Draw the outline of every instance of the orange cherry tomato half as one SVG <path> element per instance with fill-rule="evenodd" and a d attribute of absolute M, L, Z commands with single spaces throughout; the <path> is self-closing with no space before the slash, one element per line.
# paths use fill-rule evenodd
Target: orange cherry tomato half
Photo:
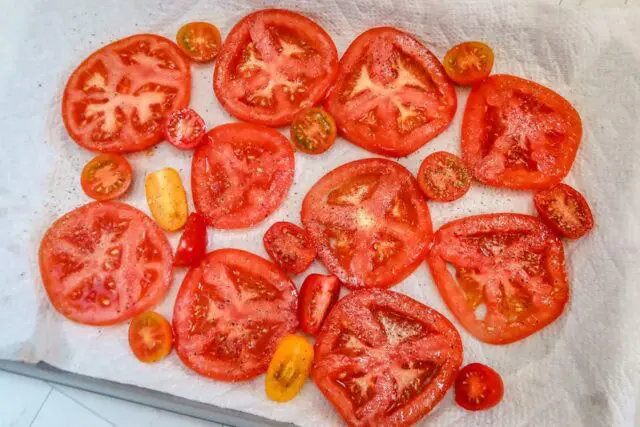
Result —
<path fill-rule="evenodd" d="M 295 335 L 287 335 L 280 342 L 269 365 L 265 382 L 265 388 L 267 396 L 273 401 L 284 402 L 291 400 L 298 394 L 305 382 L 309 374 L 313 360 L 314 354 L 313 346 L 306 338 Z"/>
<path fill-rule="evenodd" d="M 291 138 L 297 149 L 308 154 L 320 154 L 328 150 L 334 144 L 337 134 L 335 121 L 332 116 L 322 109 L 316 108 L 309 108 L 299 112 L 296 116 L 291 126 Z"/>
<path fill-rule="evenodd" d="M 440 151 L 427 156 L 423 161 L 419 169 L 417 180 L 420 187 L 423 192 L 429 199 L 437 201 L 451 201 L 456 200 L 464 196 L 470 188 L 471 182 L 471 174 L 465 165 L 462 159 L 448 152 Z"/>
<path fill-rule="evenodd" d="M 472 411 L 484 410 L 489 409 L 497 405 L 502 399 L 504 392 L 504 387 L 503 382 L 500 376 L 497 372 L 485 365 L 478 363 L 473 363 L 464 367 L 458 374 L 455 383 L 455 399 L 457 404 L 466 409 Z"/>
<path fill-rule="evenodd" d="M 151 363 L 159 361 L 163 359 L 170 353 L 172 346 L 172 328 L 168 321 L 161 315 L 155 312 L 148 311 L 134 317 L 129 327 L 128 336 L 129 344 L 135 356 L 142 362 L 147 363 Z"/>
<path fill-rule="evenodd" d="M 132 181 L 132 169 L 128 162 L 123 156 L 115 154 L 103 154 L 95 157 L 86 164 L 83 169 L 81 175 L 81 186 L 86 195 L 96 200 L 103 201 L 117 198 L 124 194 L 130 186 Z"/>
<path fill-rule="evenodd" d="M 494 57 L 493 51 L 489 46 L 481 42 L 473 41 L 459 44 L 450 49 L 446 54 L 444 60 L 444 67 L 447 74 L 454 82 L 460 85 L 472 85 L 481 81 L 488 77 L 491 71 L 493 65 Z"/>
<path fill-rule="evenodd" d="M 204 63 L 212 61 L 217 55 L 221 46 L 221 38 L 220 33 L 217 27 L 209 23 L 203 22 L 193 22 L 183 25 L 179 30 L 176 37 L 178 46 L 183 50 L 190 59 L 196 62 Z"/>
<path fill-rule="evenodd" d="M 177 148 L 183 150 L 195 149 L 199 144 L 203 142 L 206 130 L 204 121 L 200 115 L 191 108 L 185 108 L 180 110 L 175 111 L 168 116 L 165 126 L 165 136 L 169 142 Z"/>
<path fill-rule="evenodd" d="M 166 168 L 153 172 L 147 175 L 145 186 L 145 190 L 147 202 L 153 217 L 160 226 L 162 228 L 167 231 L 175 231 L 183 227 L 187 221 L 188 213 L 188 207 L 186 193 L 181 180 L 180 176 L 176 170 L 172 168 Z"/>

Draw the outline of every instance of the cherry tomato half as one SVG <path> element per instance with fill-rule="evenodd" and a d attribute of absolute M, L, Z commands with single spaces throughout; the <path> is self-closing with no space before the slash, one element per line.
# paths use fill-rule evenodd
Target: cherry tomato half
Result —
<path fill-rule="evenodd" d="M 184 25 L 180 28 L 176 36 L 178 46 L 183 50 L 190 59 L 196 62 L 204 63 L 212 61 L 217 55 L 221 46 L 221 38 L 220 33 L 217 27 L 209 23 L 203 22 L 192 22 Z"/>
<path fill-rule="evenodd" d="M 451 201 L 456 200 L 464 196 L 470 188 L 471 182 L 471 175 L 464 163 L 459 157 L 447 152 L 440 151 L 427 156 L 422 163 L 419 170 L 417 180 L 421 189 L 429 199 L 437 201 Z"/>
<path fill-rule="evenodd" d="M 473 363 L 466 366 L 459 372 L 455 382 L 455 397 L 456 403 L 468 410 L 475 411 L 488 409 L 497 405 L 502 399 L 504 392 L 503 382 L 500 376 L 497 372 L 485 365 L 478 363 Z"/>
<path fill-rule="evenodd" d="M 489 46 L 481 42 L 473 41 L 459 44 L 450 49 L 445 56 L 444 63 L 444 67 L 447 74 L 455 83 L 462 85 L 472 85 L 485 79 L 490 73 L 493 65 L 494 57 L 493 51 Z"/>
<path fill-rule="evenodd" d="M 177 171 L 172 168 L 165 168 L 149 174 L 146 179 L 145 188 L 147 201 L 153 217 L 160 226 L 167 231 L 175 231 L 181 228 L 187 220 L 188 212 L 188 208 L 186 194 L 180 177 Z"/>
<path fill-rule="evenodd" d="M 191 108 L 185 108 L 177 111 L 170 114 L 167 119 L 165 127 L 165 135 L 168 141 L 178 149 L 187 150 L 196 148 L 199 144 L 203 142 L 206 131 L 205 123 L 201 116 Z"/>
<path fill-rule="evenodd" d="M 285 402 L 294 398 L 300 391 L 309 374 L 314 355 L 313 347 L 309 341 L 303 337 L 295 335 L 287 335 L 280 342 L 269 365 L 265 383 L 265 389 L 268 397 L 272 400 L 279 402 Z"/>
<path fill-rule="evenodd" d="M 317 254 L 316 250 L 308 235 L 305 230 L 294 224 L 286 222 L 276 222 L 267 230 L 263 238 L 264 247 L 269 256 L 278 267 L 284 272 L 290 274 L 298 274 L 306 270 L 315 259 Z"/>
<path fill-rule="evenodd" d="M 189 215 L 182 235 L 179 242 L 174 259 L 174 266 L 197 266 L 204 257 L 206 253 L 208 240 L 207 235 L 206 223 L 201 214 L 194 212 Z"/>
<path fill-rule="evenodd" d="M 88 162 L 84 167 L 81 174 L 81 186 L 86 195 L 96 200 L 103 201 L 117 198 L 124 194 L 130 186 L 132 181 L 132 169 L 128 162 L 123 156 L 115 154 L 103 154 L 95 157 Z"/>
<path fill-rule="evenodd" d="M 577 239 L 587 233 L 593 226 L 594 222 L 591 210 L 587 202 L 581 193 L 566 184 L 561 183 L 554 187 L 536 192 L 534 198 L 534 202 L 536 209 L 542 220 L 560 236 L 572 239 Z"/>
<path fill-rule="evenodd" d="M 145 363 L 151 363 L 159 361 L 163 359 L 170 353 L 172 346 L 172 331 L 171 326 L 167 320 L 161 315 L 155 312 L 144 312 L 133 319 L 129 327 L 128 336 L 129 344 L 136 358 Z"/>
<path fill-rule="evenodd" d="M 310 274 L 304 281 L 300 289 L 298 309 L 300 327 L 305 332 L 312 335 L 317 334 L 325 318 L 333 306 L 338 300 L 340 292 L 341 283 L 336 276 L 330 275 Z"/>
<path fill-rule="evenodd" d="M 320 154 L 328 150 L 334 144 L 337 132 L 335 122 L 332 116 L 322 109 L 316 108 L 311 108 L 300 111 L 296 116 L 291 126 L 291 138 L 297 149 L 308 154 Z"/>

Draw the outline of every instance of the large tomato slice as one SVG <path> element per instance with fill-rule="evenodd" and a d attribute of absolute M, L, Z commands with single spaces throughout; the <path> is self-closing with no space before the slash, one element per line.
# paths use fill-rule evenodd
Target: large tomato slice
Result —
<path fill-rule="evenodd" d="M 411 425 L 429 413 L 443 397 L 455 379 L 457 371 L 463 359 L 461 339 L 455 327 L 440 313 L 402 294 L 376 289 L 353 291 L 337 303 L 325 321 L 316 341 L 314 363 L 311 375 L 316 385 L 350 426 L 382 426 L 387 427 Z"/>
<path fill-rule="evenodd" d="M 303 109 L 312 106 L 320 100 L 335 79 L 337 73 L 338 59 L 336 48 L 330 37 L 318 24 L 299 14 L 284 10 L 268 9 L 252 13 L 236 24 L 226 39 L 217 60 L 214 75 L 214 90 L 217 97 L 226 110 L 241 120 L 272 126 L 279 126 L 291 123 L 297 113 Z"/>
<path fill-rule="evenodd" d="M 410 154 L 428 142 L 448 127 L 456 111 L 457 100 L 455 90 L 438 59 L 425 47 L 411 35 L 389 27 L 369 29 L 353 41 L 341 59 L 339 73 L 335 84 L 326 101 L 326 107 L 336 121 L 339 131 L 350 141 L 370 151 L 384 155 L 400 157 Z"/>
<path fill-rule="evenodd" d="M 163 121 L 166 113 L 185 107 L 189 103 L 191 85 L 189 61 L 172 41 L 156 35 L 144 34 L 129 37 L 110 44 L 98 50 L 81 63 L 68 80 L 63 97 L 62 105 L 63 119 L 68 132 L 75 142 L 89 150 L 105 152 L 129 152 L 142 150 L 159 142 L 163 136 Z"/>
<path fill-rule="evenodd" d="M 569 296 L 569 289 L 562 243 L 538 218 L 526 215 L 505 213 L 474 216 L 450 222 L 439 229 L 434 235 L 433 244 L 427 259 L 432 275 L 445 302 L 461 324 L 473 335 L 482 341 L 493 344 L 505 344 L 525 338 L 552 322 L 561 314 Z"/>
<path fill-rule="evenodd" d="M 124 321 L 154 306 L 164 298 L 172 278 L 172 250 L 163 232 L 150 218 L 140 211 L 123 203 L 111 201 L 90 203 L 68 213 L 56 221 L 47 231 L 42 240 L 39 251 L 40 271 L 45 288 L 54 307 L 67 318 L 80 323 L 92 325 L 108 325 Z"/>
<path fill-rule="evenodd" d="M 319 260 L 349 288 L 370 287 L 389 287 L 399 282 L 413 271 L 424 258 L 431 237 L 432 229 L 429 209 L 415 179 L 410 172 L 396 162 L 384 159 L 365 159 L 346 164 L 328 173 L 314 185 L 304 199 L 301 213 L 302 221 L 317 249 Z"/>
<path fill-rule="evenodd" d="M 177 296 L 173 318 L 175 349 L 183 362 L 198 373 L 222 381 L 239 381 L 252 378 L 266 371 L 279 341 L 286 335 L 296 330 L 297 291 L 291 280 L 273 264 L 251 253 L 233 249 L 221 249 L 208 254 L 199 266 L 190 270 L 184 280 Z"/>
<path fill-rule="evenodd" d="M 472 89 L 466 105 L 462 127 L 462 154 L 476 179 L 486 184 L 502 187 L 523 189 L 548 187 L 561 181 L 568 173 L 572 165 L 581 140 L 582 130 L 580 116 L 567 100 L 555 92 L 534 82 L 510 75 L 494 75 Z"/>
<path fill-rule="evenodd" d="M 208 138 L 195 152 L 192 163 L 192 188 L 194 204 L 210 226 L 224 229 L 249 227 L 261 221 L 274 211 L 284 199 L 293 181 L 294 165 L 294 154 L 290 143 L 282 134 L 275 130 L 262 126 L 243 123 L 231 123 L 214 128 L 208 134 Z"/>

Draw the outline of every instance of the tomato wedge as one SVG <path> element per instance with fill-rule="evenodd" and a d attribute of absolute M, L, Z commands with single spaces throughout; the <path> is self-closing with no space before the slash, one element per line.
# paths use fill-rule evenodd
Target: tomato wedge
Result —
<path fill-rule="evenodd" d="M 284 336 L 294 332 L 297 326 L 297 291 L 291 280 L 273 264 L 251 253 L 234 249 L 221 249 L 209 253 L 199 266 L 189 270 L 179 290 L 174 309 L 173 321 L 176 351 L 184 364 L 200 374 L 221 381 L 240 381 L 252 378 L 266 371 L 278 344 Z"/>
<path fill-rule="evenodd" d="M 295 118 L 291 126 L 291 138 L 297 149 L 308 154 L 320 154 L 328 150 L 334 144 L 337 132 L 334 119 L 324 110 L 317 108 L 309 108 L 298 113 Z"/>
<path fill-rule="evenodd" d="M 201 116 L 193 110 L 189 108 L 179 110 L 175 111 L 168 116 L 165 127 L 165 134 L 168 141 L 177 148 L 183 150 L 189 150 L 197 147 L 203 141 L 206 132 L 205 123 Z"/>
<path fill-rule="evenodd" d="M 490 75 L 494 60 L 494 55 L 492 49 L 484 43 L 476 41 L 472 41 L 459 44 L 450 49 L 446 54 L 444 60 L 444 68 L 448 76 L 456 83 L 460 85 L 472 85 L 482 81 Z"/>
<path fill-rule="evenodd" d="M 474 216 L 461 219 L 446 224 L 435 233 L 431 249 L 427 259 L 433 277 L 443 299 L 463 327 L 480 340 L 492 344 L 507 344 L 527 337 L 554 321 L 562 312 L 569 296 L 569 290 L 562 242 L 538 218 L 526 215 L 504 213 Z M 449 267 L 455 270 L 455 276 L 450 272 Z"/>
<path fill-rule="evenodd" d="M 351 292 L 339 301 L 329 314 L 316 340 L 314 362 L 311 374 L 313 380 L 324 395 L 333 405 L 349 426 L 408 426 L 418 421 L 430 412 L 444 396 L 454 382 L 456 374 L 463 360 L 463 351 L 460 337 L 454 326 L 438 312 L 402 294 L 378 289 L 368 289 Z"/>
<path fill-rule="evenodd" d="M 206 223 L 203 218 L 199 213 L 195 212 L 190 214 L 187 220 L 184 231 L 179 241 L 175 256 L 174 266 L 197 266 L 204 257 L 206 253 L 207 245 L 208 241 Z"/>
<path fill-rule="evenodd" d="M 158 304 L 167 293 L 172 277 L 172 251 L 164 233 L 150 218 L 140 211 L 121 202 L 109 201 L 89 203 L 68 213 L 53 223 L 42 239 L 39 251 L 39 262 L 42 281 L 53 306 L 66 317 L 76 322 L 91 325 L 109 325 L 122 322 Z"/>
<path fill-rule="evenodd" d="M 427 156 L 423 161 L 419 169 L 418 176 L 418 183 L 421 189 L 429 199 L 437 201 L 454 201 L 464 196 L 469 190 L 471 183 L 471 175 L 464 163 L 459 157 L 447 152 L 440 151 Z"/>
<path fill-rule="evenodd" d="M 289 141 L 278 131 L 262 126 L 243 123 L 233 123 L 219 126 L 209 131 L 207 140 L 196 151 L 193 158 L 191 179 L 193 196 L 195 207 L 204 217 L 208 224 L 216 228 L 225 229 L 246 228 L 259 223 L 277 209 L 284 199 L 293 181 L 294 169 L 294 154 Z"/>
<path fill-rule="evenodd" d="M 304 226 L 318 251 L 318 256 L 330 272 L 334 274 L 349 288 L 372 287 L 390 287 L 404 279 L 422 262 L 427 251 L 432 231 L 429 209 L 415 179 L 410 172 L 396 162 L 384 159 L 365 159 L 346 164 L 328 173 L 313 186 L 303 201 L 301 216 Z"/>
<path fill-rule="evenodd" d="M 172 346 L 172 331 L 171 326 L 167 320 L 160 314 L 153 312 L 145 312 L 135 317 L 129 326 L 128 337 L 129 344 L 134 354 L 141 362 L 148 363 L 153 363 L 162 360 L 170 353 Z"/>
<path fill-rule="evenodd" d="M 455 88 L 446 75 L 443 66 L 431 52 L 411 35 L 393 28 L 381 27 L 368 30 L 353 41 L 341 59 L 339 73 L 333 88 L 327 97 L 325 105 L 328 111 L 335 119 L 340 133 L 351 142 L 375 153 L 396 157 L 407 156 L 434 138 L 448 127 L 455 114 L 457 102 Z"/>
<path fill-rule="evenodd" d="M 220 33 L 217 27 L 207 22 L 191 22 L 182 26 L 179 30 L 176 36 L 177 44 L 190 59 L 196 62 L 205 63 L 213 61 L 219 52 L 221 45 L 221 38 Z"/>
<path fill-rule="evenodd" d="M 497 405 L 502 399 L 504 392 L 503 382 L 500 376 L 496 371 L 485 365 L 478 363 L 473 363 L 464 367 L 459 373 L 455 382 L 455 399 L 457 404 L 466 409 L 472 411 L 484 410 L 489 409 Z"/>
<path fill-rule="evenodd" d="M 117 198 L 125 194 L 132 182 L 132 170 L 130 165 L 124 157 L 116 154 L 103 154 L 95 157 L 88 162 L 84 167 L 81 174 L 81 186 L 86 195 L 96 200 L 103 201 Z"/>
<path fill-rule="evenodd" d="M 172 41 L 156 35 L 142 34 L 129 37 L 110 44 L 98 50 L 81 63 L 69 78 L 63 94 L 62 111 L 65 126 L 73 141 L 90 150 L 104 152 L 130 152 L 143 150 L 159 142 L 164 134 L 163 124 L 166 114 L 186 106 L 190 98 L 191 79 L 189 61 Z"/>
<path fill-rule="evenodd" d="M 550 89 L 531 81 L 508 75 L 492 75 L 471 90 L 466 106 L 462 126 L 462 156 L 475 178 L 488 185 L 519 189 L 533 189 L 546 188 L 558 183 L 567 175 L 571 168 L 581 141 L 582 131 L 580 116 L 568 101 Z"/>
<path fill-rule="evenodd" d="M 265 388 L 267 396 L 272 400 L 279 402 L 285 402 L 294 398 L 300 391 L 309 375 L 310 368 L 313 361 L 313 346 L 308 340 L 303 337 L 292 335 L 287 335 L 281 340 L 269 365 L 265 383 Z"/>
<path fill-rule="evenodd" d="M 157 223 L 164 229 L 168 231 L 174 231 L 178 230 L 184 226 L 187 220 L 188 214 L 188 206 L 185 191 L 180 177 L 177 171 L 172 168 L 165 168 L 146 175 L 145 190 L 147 202 L 153 216 Z"/>
<path fill-rule="evenodd" d="M 276 9 L 266 9 L 249 14 L 234 26 L 227 38 L 217 60 L 214 75 L 214 91 L 222 106 L 231 114 L 243 121 L 271 126 L 281 126 L 291 123 L 298 112 L 315 104 L 322 98 L 335 79 L 338 65 L 337 50 L 329 35 L 315 22 L 295 12 Z"/>
<path fill-rule="evenodd" d="M 339 280 L 336 276 L 330 275 L 310 274 L 304 281 L 300 289 L 298 309 L 298 315 L 301 329 L 312 336 L 317 334 L 325 318 L 333 306 L 338 300 L 340 293 L 341 284 Z"/>
<path fill-rule="evenodd" d="M 286 222 L 276 222 L 267 231 L 264 236 L 263 241 L 265 249 L 275 264 L 279 266 L 281 270 L 289 274 L 299 274 L 307 269 L 316 257 L 316 250 L 305 231 L 296 225 Z"/>
<path fill-rule="evenodd" d="M 565 184 L 561 183 L 551 188 L 536 192 L 534 199 L 534 203 L 537 211 L 541 218 L 549 227 L 555 231 L 558 236 L 573 239 L 580 238 L 593 228 L 593 216 L 590 207 L 582 194 L 573 188 Z"/>

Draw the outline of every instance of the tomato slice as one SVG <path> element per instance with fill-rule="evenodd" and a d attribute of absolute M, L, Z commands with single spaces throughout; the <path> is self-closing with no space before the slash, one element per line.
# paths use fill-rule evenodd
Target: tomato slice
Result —
<path fill-rule="evenodd" d="M 206 253 L 208 239 L 207 234 L 206 223 L 203 218 L 199 213 L 195 212 L 190 214 L 187 220 L 184 231 L 181 237 L 176 251 L 174 265 L 177 266 L 197 266 L 204 257 Z"/>
<path fill-rule="evenodd" d="M 434 138 L 448 127 L 455 114 L 457 102 L 456 92 L 437 57 L 411 35 L 390 27 L 381 27 L 369 30 L 357 37 L 350 45 L 340 61 L 340 70 L 334 86 L 327 98 L 326 105 L 328 111 L 335 119 L 339 130 L 349 141 L 375 153 L 396 157 L 407 156 Z"/>
<path fill-rule="evenodd" d="M 165 129 L 165 134 L 168 141 L 177 148 L 184 150 L 189 150 L 197 147 L 203 141 L 206 132 L 205 123 L 201 116 L 196 112 L 189 108 L 179 110 L 175 111 L 168 116 Z"/>
<path fill-rule="evenodd" d="M 196 151 L 193 158 L 191 179 L 194 204 L 210 226 L 222 229 L 247 228 L 256 224 L 264 219 L 277 209 L 284 199 L 293 181 L 294 167 L 294 155 L 289 141 L 278 131 L 262 126 L 243 123 L 233 123 L 219 126 L 209 131 L 208 138 Z"/>
<path fill-rule="evenodd" d="M 147 202 L 153 216 L 157 223 L 164 229 L 168 231 L 174 231 L 178 230 L 184 226 L 187 220 L 188 214 L 188 207 L 186 195 L 181 179 L 177 171 L 172 168 L 165 168 L 148 174 L 145 183 L 145 189 Z"/>
<path fill-rule="evenodd" d="M 286 335 L 279 344 L 271 361 L 268 369 L 265 384 L 266 395 L 272 400 L 279 402 L 285 402 L 294 398 L 300 391 L 309 375 L 313 358 L 313 346 L 308 340 L 303 337 L 292 335 Z"/>
<path fill-rule="evenodd" d="M 500 376 L 496 371 L 485 365 L 478 363 L 473 363 L 464 367 L 459 373 L 455 382 L 455 399 L 457 404 L 470 411 L 486 410 L 495 406 L 502 400 L 504 392 L 503 382 Z"/>
<path fill-rule="evenodd" d="M 349 288 L 372 287 L 390 287 L 404 279 L 423 261 L 431 237 L 432 229 L 429 209 L 414 177 L 404 167 L 393 161 L 382 159 L 365 159 L 346 164 L 328 173 L 313 186 L 303 201 L 301 216 L 304 226 L 318 251 L 318 256 L 330 272 L 334 274 Z"/>
<path fill-rule="evenodd" d="M 463 351 L 460 337 L 454 326 L 438 312 L 402 294 L 376 289 L 353 291 L 340 300 L 331 311 L 324 324 L 316 341 L 314 363 L 311 374 L 313 380 L 323 394 L 333 405 L 349 426 L 407 426 L 416 422 L 429 413 L 444 396 L 453 383 L 463 359 Z"/>
<path fill-rule="evenodd" d="M 273 264 L 251 253 L 234 249 L 221 249 L 209 253 L 199 266 L 190 270 L 184 280 L 179 291 L 174 309 L 173 323 L 175 335 L 175 348 L 183 363 L 200 374 L 221 381 L 240 381 L 252 378 L 266 371 L 277 345 L 285 335 L 293 333 L 297 326 L 297 291 L 291 280 Z"/>
<path fill-rule="evenodd" d="M 472 85 L 482 81 L 490 75 L 494 60 L 494 55 L 492 49 L 484 43 L 476 41 L 472 41 L 459 44 L 451 48 L 446 54 L 444 60 L 444 68 L 448 76 L 456 83 L 460 85 Z"/>
<path fill-rule="evenodd" d="M 167 293 L 172 277 L 172 251 L 165 235 L 151 219 L 139 210 L 118 201 L 89 203 L 68 213 L 53 223 L 42 239 L 39 251 L 39 262 L 42 281 L 53 306 L 66 317 L 76 322 L 91 325 L 109 325 L 122 322 L 158 304 Z"/>
<path fill-rule="evenodd" d="M 582 194 L 573 188 L 565 184 L 561 183 L 551 188 L 536 192 L 534 198 L 535 207 L 542 220 L 561 237 L 576 239 L 581 237 L 593 228 L 593 216 L 590 207 Z"/>
<path fill-rule="evenodd" d="M 191 22 L 182 26 L 179 30 L 176 36 L 177 44 L 190 59 L 196 62 L 205 63 L 213 61 L 219 52 L 221 45 L 221 38 L 220 33 L 217 27 L 207 22 Z"/>
<path fill-rule="evenodd" d="M 435 233 L 431 249 L 427 258 L 431 273 L 445 302 L 463 327 L 480 340 L 492 344 L 507 344 L 527 337 L 554 321 L 562 312 L 569 296 L 569 289 L 562 243 L 538 218 L 526 215 L 504 213 L 474 216 L 461 219 L 446 224 Z"/>
<path fill-rule="evenodd" d="M 439 151 L 428 156 L 423 160 L 418 173 L 418 183 L 421 189 L 429 199 L 437 201 L 454 201 L 464 196 L 469 190 L 471 183 L 471 175 L 464 163 L 459 157 L 447 152 Z"/>
<path fill-rule="evenodd" d="M 128 336 L 129 344 L 134 354 L 141 362 L 148 363 L 153 363 L 162 360 L 170 353 L 172 346 L 172 331 L 171 326 L 167 320 L 161 315 L 155 312 L 145 312 L 133 318 L 129 327 Z"/>
<path fill-rule="evenodd" d="M 310 274 L 304 281 L 300 289 L 298 309 L 298 315 L 301 329 L 312 336 L 317 334 L 325 318 L 333 306 L 338 300 L 340 292 L 341 284 L 339 280 L 336 276 L 330 275 Z"/>
<path fill-rule="evenodd" d="M 297 13 L 285 10 L 267 9 L 249 14 L 234 26 L 224 44 L 216 64 L 214 75 L 214 91 L 222 106 L 231 114 L 244 121 L 272 126 L 281 126 L 291 123 L 298 112 L 317 103 L 335 80 L 338 64 L 337 50 L 329 35 L 315 22 Z"/>
<path fill-rule="evenodd" d="M 501 187 L 521 189 L 546 188 L 560 182 L 569 173 L 581 141 L 582 131 L 580 116 L 568 101 L 550 89 L 531 81 L 508 75 L 494 75 L 472 89 L 466 105 L 462 127 L 462 156 L 475 178 L 486 184 Z"/>
<path fill-rule="evenodd" d="M 189 102 L 191 82 L 189 62 L 176 45 L 168 39 L 150 34 L 143 34 L 129 37 L 110 44 L 98 50 L 81 63 L 69 78 L 63 94 L 62 110 L 65 127 L 74 141 L 89 150 L 104 152 L 130 152 L 143 150 L 159 142 L 164 134 L 163 124 L 166 114 L 186 106 Z"/>
<path fill-rule="evenodd" d="M 296 225 L 286 222 L 275 222 L 267 231 L 264 236 L 263 241 L 265 249 L 275 264 L 279 266 L 281 270 L 289 274 L 299 274 L 307 269 L 316 257 L 316 250 L 305 231 Z"/>
<path fill-rule="evenodd" d="M 308 154 L 320 154 L 328 150 L 334 144 L 337 132 L 334 119 L 324 110 L 317 108 L 309 108 L 298 113 L 295 118 L 291 126 L 291 138 L 295 145 L 299 150 Z"/>
<path fill-rule="evenodd" d="M 103 154 L 95 157 L 88 162 L 84 167 L 81 174 L 81 186 L 86 195 L 96 200 L 104 201 L 117 198 L 125 194 L 132 182 L 132 170 L 130 165 L 124 157 L 116 154 Z"/>

